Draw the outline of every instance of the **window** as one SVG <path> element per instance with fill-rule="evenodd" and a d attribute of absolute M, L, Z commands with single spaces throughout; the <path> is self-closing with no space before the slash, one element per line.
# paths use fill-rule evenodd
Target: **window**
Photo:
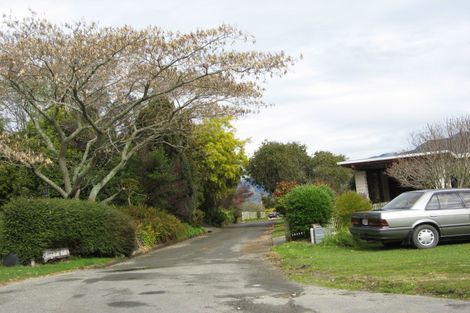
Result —
<path fill-rule="evenodd" d="M 464 202 L 466 207 L 469 208 L 470 206 L 470 192 L 461 192 L 460 195 Z"/>
<path fill-rule="evenodd" d="M 428 203 L 426 207 L 426 210 L 436 210 L 440 209 L 440 206 L 438 197 L 435 194 Z"/>
<path fill-rule="evenodd" d="M 396 209 L 404 210 L 411 209 L 411 208 L 416 202 L 424 193 L 422 192 L 407 192 L 400 195 L 387 204 L 381 209 L 384 210 L 398 210 Z"/>
<path fill-rule="evenodd" d="M 442 209 L 460 209 L 464 208 L 463 204 L 460 198 L 457 193 L 443 193 L 437 195 L 439 199 L 440 207 Z"/>

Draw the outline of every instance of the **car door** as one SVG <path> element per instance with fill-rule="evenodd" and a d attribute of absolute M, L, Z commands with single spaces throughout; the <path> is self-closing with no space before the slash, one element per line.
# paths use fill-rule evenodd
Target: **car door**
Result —
<path fill-rule="evenodd" d="M 450 236 L 457 236 L 470 234 L 470 219 L 469 210 L 465 207 L 463 202 L 457 192 L 447 192 L 445 193 L 438 193 L 433 195 L 426 207 L 429 218 L 435 221 L 440 226 L 441 236 L 445 237 Z"/>
<path fill-rule="evenodd" d="M 467 226 L 466 232 L 469 236 L 470 234 L 470 191 L 461 191 L 463 192 L 459 192 L 459 194 L 461 197 L 467 210 L 468 217 L 469 221 L 468 228 Z"/>

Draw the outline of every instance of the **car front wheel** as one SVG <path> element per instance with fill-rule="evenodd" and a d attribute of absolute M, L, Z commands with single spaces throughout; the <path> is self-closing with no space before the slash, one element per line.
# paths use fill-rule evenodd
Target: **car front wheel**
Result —
<path fill-rule="evenodd" d="M 412 241 L 414 246 L 419 249 L 433 248 L 438 244 L 439 238 L 439 234 L 435 227 L 428 225 L 420 225 L 415 228 L 412 235 Z"/>

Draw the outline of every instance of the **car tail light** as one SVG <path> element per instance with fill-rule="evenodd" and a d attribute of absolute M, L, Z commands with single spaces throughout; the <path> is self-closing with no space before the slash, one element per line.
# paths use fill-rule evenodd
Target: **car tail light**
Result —
<path fill-rule="evenodd" d="M 388 222 L 384 219 L 371 219 L 368 221 L 368 225 L 370 226 L 379 227 L 389 227 L 389 226 Z"/>
<path fill-rule="evenodd" d="M 360 225 L 360 219 L 356 218 L 352 218 L 351 221 L 352 225 Z"/>

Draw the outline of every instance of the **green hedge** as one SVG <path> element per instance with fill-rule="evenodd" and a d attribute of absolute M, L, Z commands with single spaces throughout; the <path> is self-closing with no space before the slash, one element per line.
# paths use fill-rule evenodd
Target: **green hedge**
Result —
<path fill-rule="evenodd" d="M 331 217 L 334 200 L 334 192 L 328 187 L 324 185 L 302 185 L 297 187 L 296 187 L 284 196 L 286 211 L 285 216 L 291 233 L 305 232 L 310 228 L 312 224 L 317 223 L 323 225 L 327 224 Z"/>
<path fill-rule="evenodd" d="M 1 261 L 1 256 L 5 255 L 7 253 L 5 247 L 4 229 L 4 217 L 2 212 L 0 212 L 0 259 Z"/>
<path fill-rule="evenodd" d="M 178 239 L 186 238 L 186 226 L 177 218 L 173 215 L 161 210 L 152 207 L 144 206 L 131 206 L 124 209 L 125 213 L 131 216 L 137 227 L 137 241 L 140 247 L 146 249 L 152 249 L 155 245 Z"/>
<path fill-rule="evenodd" d="M 11 201 L 3 207 L 4 213 L 4 225 L 5 247 L 8 252 L 17 253 L 23 262 L 27 262 L 32 259 L 40 259 L 44 249 L 57 248 L 69 248 L 72 255 L 83 256 L 110 256 L 131 255 L 135 248 L 135 230 L 130 218 L 121 212 L 103 204 L 85 201 L 60 199 L 26 199 L 20 198 Z"/>

